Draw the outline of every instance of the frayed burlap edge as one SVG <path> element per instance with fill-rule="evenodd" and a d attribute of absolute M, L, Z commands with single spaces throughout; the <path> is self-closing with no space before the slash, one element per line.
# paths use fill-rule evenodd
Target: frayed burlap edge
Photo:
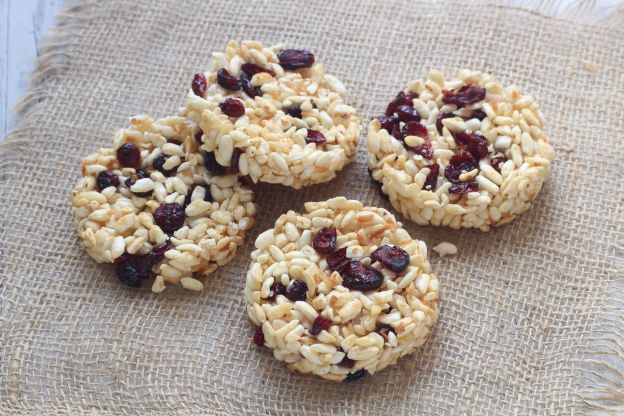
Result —
<path fill-rule="evenodd" d="M 594 317 L 592 324 L 594 336 L 587 338 L 579 362 L 583 363 L 578 370 L 575 392 L 582 406 L 589 412 L 615 415 L 624 413 L 624 314 L 624 283 L 622 279 L 624 267 L 624 245 L 614 247 L 618 259 L 616 280 L 612 281 L 601 308 L 603 315 Z M 15 114 L 21 122 L 0 144 L 0 178 L 7 180 L 11 175 L 9 165 L 15 163 L 11 153 L 18 152 L 28 146 L 29 138 L 27 132 L 31 126 L 37 123 L 37 112 L 40 104 L 48 98 L 50 89 L 62 76 L 72 62 L 72 49 L 75 39 L 90 20 L 97 18 L 92 12 L 99 3 L 95 0 L 80 0 L 65 6 L 56 19 L 55 26 L 50 28 L 40 45 L 34 71 L 31 75 L 27 91 L 15 108 Z M 573 21 L 580 25 L 596 25 L 609 28 L 618 28 L 624 26 L 624 1 L 607 9 L 597 10 L 597 0 L 578 0 L 564 6 L 563 2 L 543 0 L 523 1 L 508 0 L 482 3 L 498 7 L 536 15 L 548 19 Z M 7 208 L 7 204 L 3 204 L 2 212 Z M 620 230 L 622 224 L 615 224 Z"/>

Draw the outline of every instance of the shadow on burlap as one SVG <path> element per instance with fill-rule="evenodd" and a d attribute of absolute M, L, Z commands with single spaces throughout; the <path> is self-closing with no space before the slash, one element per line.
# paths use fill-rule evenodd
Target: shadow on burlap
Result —
<path fill-rule="evenodd" d="M 326 414 L 569 414 L 593 410 L 616 413 L 624 410 L 622 366 L 624 335 L 622 313 L 622 179 L 624 156 L 624 31 L 568 22 L 515 9 L 491 5 L 402 2 L 287 2 L 277 6 L 267 1 L 242 2 L 117 0 L 71 6 L 46 46 L 25 105 L 22 122 L 1 147 L 0 170 L 0 413 L 111 413 Z M 460 254 L 450 258 L 431 257 L 443 285 L 440 321 L 426 346 L 378 374 L 355 383 L 339 385 L 286 371 L 284 365 L 250 344 L 252 330 L 244 311 L 242 288 L 253 239 L 287 209 L 301 210 L 304 202 L 341 195 L 388 208 L 366 173 L 364 142 L 355 161 L 332 183 L 297 191 L 265 184 L 257 187 L 257 201 L 263 210 L 254 229 L 236 259 L 212 275 L 201 295 L 170 287 L 161 295 L 120 286 L 109 265 L 98 265 L 86 255 L 74 231 L 69 195 L 80 174 L 80 158 L 110 143 L 114 130 L 126 126 L 129 116 L 141 113 L 164 117 L 181 106 L 193 73 L 207 66 L 211 51 L 222 50 L 229 39 L 251 39 L 308 48 L 349 87 L 348 99 L 367 119 L 383 111 L 386 103 L 413 78 L 423 78 L 431 67 L 451 74 L 464 67 L 492 72 L 503 84 L 514 83 L 539 100 L 547 122 L 546 129 L 557 152 L 553 175 L 531 210 L 511 224 L 488 233 L 406 225 L 411 234 L 433 245 L 445 240 L 456 243 Z"/>

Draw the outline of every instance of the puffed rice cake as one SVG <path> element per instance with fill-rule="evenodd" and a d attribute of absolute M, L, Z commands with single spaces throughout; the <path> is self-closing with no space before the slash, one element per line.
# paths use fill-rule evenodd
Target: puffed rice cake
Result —
<path fill-rule="evenodd" d="M 196 277 L 210 273 L 233 258 L 247 231 L 253 224 L 257 209 L 253 201 L 253 192 L 241 185 L 237 176 L 230 174 L 216 176 L 208 173 L 192 133 L 196 128 L 185 118 L 177 116 L 154 120 L 147 116 L 138 116 L 131 119 L 131 128 L 118 131 L 113 139 L 113 148 L 105 148 L 85 158 L 82 163 L 82 178 L 72 192 L 72 208 L 75 215 L 76 227 L 89 255 L 98 262 L 113 262 L 120 279 L 130 286 L 140 286 L 142 280 L 152 273 L 156 275 L 151 289 L 155 292 L 163 292 L 166 283 L 181 284 L 188 289 L 198 291 L 204 286 Z"/>
<path fill-rule="evenodd" d="M 378 117 L 369 124 L 367 142 L 369 167 L 374 180 L 381 182 L 383 192 L 388 195 L 391 205 L 406 217 L 420 225 L 448 226 L 452 228 L 473 227 L 486 231 L 509 222 L 529 208 L 541 189 L 550 172 L 554 151 L 543 131 L 544 122 L 538 105 L 531 96 L 522 94 L 516 86 L 504 87 L 488 74 L 466 70 L 459 71 L 458 78 L 448 79 L 439 71 L 432 70 L 426 82 L 415 80 L 389 104 L 385 115 Z"/>
<path fill-rule="evenodd" d="M 425 242 L 411 238 L 391 213 L 382 208 L 366 207 L 358 201 L 337 197 L 324 202 L 307 202 L 303 214 L 290 211 L 277 219 L 275 227 L 260 234 L 255 241 L 256 250 L 251 253 L 252 262 L 246 277 L 245 295 L 248 316 L 256 326 L 253 342 L 271 348 L 276 359 L 286 362 L 289 369 L 335 381 L 355 380 L 368 373 L 373 374 L 392 364 L 426 342 L 438 317 L 439 280 L 430 270 Z"/>
<path fill-rule="evenodd" d="M 342 97 L 346 91 L 343 83 L 334 76 L 326 73 L 322 65 L 315 62 L 315 58 L 309 51 L 286 49 L 282 46 L 266 47 L 255 41 L 229 41 L 225 53 L 215 52 L 207 71 L 195 75 L 186 104 L 181 110 L 181 114 L 199 124 L 203 150 L 220 165 L 234 172 L 249 176 L 255 182 L 278 183 L 295 189 L 332 180 L 354 156 L 359 141 L 361 121 L 353 107 L 344 103 Z"/>

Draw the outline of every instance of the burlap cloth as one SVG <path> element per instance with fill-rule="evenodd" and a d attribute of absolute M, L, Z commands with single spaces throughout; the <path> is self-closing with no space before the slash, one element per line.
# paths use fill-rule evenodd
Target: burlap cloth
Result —
<path fill-rule="evenodd" d="M 511 7 L 465 3 L 448 4 L 407 2 L 233 1 L 116 0 L 70 6 L 45 48 L 24 106 L 22 122 L 0 148 L 0 413 L 92 413 L 352 414 L 578 414 L 594 410 L 624 415 L 624 378 L 621 371 L 624 347 L 622 256 L 622 200 L 624 153 L 624 31 L 616 25 L 588 25 L 550 18 Z M 158 295 L 121 286 L 109 265 L 98 265 L 87 256 L 74 230 L 68 195 L 78 176 L 81 157 L 109 144 L 113 130 L 126 126 L 130 115 L 145 113 L 158 116 L 174 113 L 182 103 L 193 73 L 207 66 L 211 51 L 221 50 L 229 39 L 250 39 L 310 48 L 330 72 L 342 78 L 349 89 L 348 99 L 367 119 L 383 110 L 388 100 L 411 79 L 424 76 L 433 66 L 451 74 L 463 67 L 492 71 L 503 83 L 515 83 L 540 101 L 557 155 L 552 176 L 533 208 L 511 224 L 489 233 L 407 225 L 411 234 L 433 245 L 446 239 L 458 245 L 459 255 L 449 258 L 430 257 L 443 285 L 440 321 L 426 347 L 375 376 L 341 385 L 289 372 L 267 351 L 251 346 L 252 329 L 243 310 L 244 277 L 254 237 L 288 209 L 301 209 L 304 202 L 342 195 L 389 208 L 366 173 L 364 143 L 355 162 L 330 184 L 297 191 L 266 185 L 257 187 L 257 200 L 263 209 L 256 226 L 235 260 L 211 276 L 203 293 L 195 294 L 173 287 Z"/>

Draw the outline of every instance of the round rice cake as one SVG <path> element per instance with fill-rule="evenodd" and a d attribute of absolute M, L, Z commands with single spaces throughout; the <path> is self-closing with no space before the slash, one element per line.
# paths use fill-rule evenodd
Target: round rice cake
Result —
<path fill-rule="evenodd" d="M 205 167 L 192 133 L 195 128 L 187 119 L 178 116 L 155 120 L 145 115 L 131 118 L 131 128 L 118 131 L 113 140 L 113 148 L 103 149 L 85 158 L 82 163 L 82 178 L 72 193 L 72 207 L 75 217 L 77 229 L 89 255 L 98 262 L 113 262 L 119 279 L 130 286 L 141 286 L 141 281 L 152 274 L 156 275 L 152 288 L 153 292 L 163 292 L 166 283 L 182 284 L 186 289 L 201 290 L 204 286 L 196 277 L 210 273 L 233 258 L 247 231 L 253 224 L 256 211 L 253 192 L 241 185 L 237 176 L 232 174 L 217 176 L 210 174 Z"/>
<path fill-rule="evenodd" d="M 538 105 L 531 96 L 522 94 L 516 86 L 503 87 L 490 75 L 461 69 L 456 79 L 446 79 L 441 72 L 432 70 L 426 82 L 415 80 L 389 104 L 384 115 L 373 120 L 368 129 L 368 163 L 374 179 L 382 184 L 382 192 L 389 196 L 390 203 L 406 217 L 420 225 L 432 224 L 455 228 L 472 227 L 485 231 L 509 222 L 528 209 L 537 196 L 549 174 L 554 151 L 543 131 L 543 119 Z"/>
<path fill-rule="evenodd" d="M 180 112 L 198 124 L 202 130 L 199 134 L 203 143 L 202 147 L 217 163 L 233 172 L 248 175 L 255 182 L 277 183 L 298 189 L 302 187 L 329 181 L 350 162 L 356 151 L 360 135 L 360 120 L 354 108 L 344 103 L 342 97 L 346 90 L 343 84 L 336 77 L 326 73 L 322 65 L 315 62 L 314 55 L 306 50 L 283 49 L 282 45 L 268 48 L 256 41 L 230 42 L 224 53 L 213 53 L 213 59 L 207 72 L 195 74 L 186 104 Z"/>
<path fill-rule="evenodd" d="M 245 293 L 248 316 L 256 326 L 254 342 L 272 349 L 276 359 L 287 362 L 288 369 L 314 374 L 333 381 L 354 380 L 368 373 L 374 374 L 425 343 L 438 316 L 439 279 L 431 273 L 424 241 L 413 240 L 391 213 L 382 208 L 364 207 L 361 202 L 338 197 L 324 202 L 307 202 L 304 214 L 291 211 L 279 217 L 273 229 L 269 229 L 258 236 L 251 256 L 252 263 L 246 277 Z"/>

